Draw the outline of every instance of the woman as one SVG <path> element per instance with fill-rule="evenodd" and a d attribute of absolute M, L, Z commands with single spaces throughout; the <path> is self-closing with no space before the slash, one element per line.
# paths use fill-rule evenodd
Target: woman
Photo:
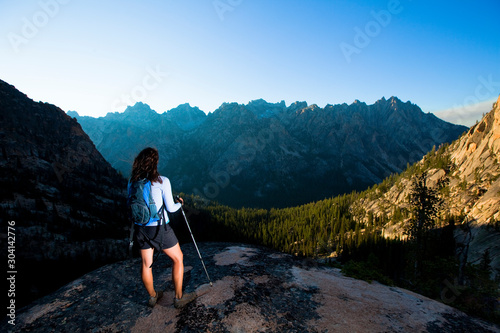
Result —
<path fill-rule="evenodd" d="M 153 281 L 152 265 L 153 261 L 154 248 L 163 250 L 162 251 L 173 260 L 172 277 L 175 292 L 174 303 L 175 308 L 181 308 L 196 298 L 195 293 L 187 293 L 183 294 L 183 276 L 184 272 L 183 255 L 175 234 L 169 224 L 169 219 L 164 209 L 161 213 L 165 216 L 157 222 L 155 221 L 149 223 L 145 226 L 136 225 L 135 240 L 139 247 L 142 260 L 141 275 L 143 283 L 150 296 L 148 303 L 149 307 L 154 307 L 163 294 L 162 291 L 155 291 Z M 146 148 L 140 152 L 134 161 L 130 181 L 131 183 L 145 178 L 151 181 L 151 193 L 157 207 L 162 207 L 163 203 L 169 212 L 174 212 L 181 208 L 183 202 L 182 198 L 179 198 L 180 203 L 174 203 L 169 179 L 159 174 L 157 168 L 159 157 L 158 151 L 153 148 Z"/>

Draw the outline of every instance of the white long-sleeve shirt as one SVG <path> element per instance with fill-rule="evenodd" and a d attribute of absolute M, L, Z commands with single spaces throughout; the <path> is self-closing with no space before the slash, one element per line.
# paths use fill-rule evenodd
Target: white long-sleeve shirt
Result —
<path fill-rule="evenodd" d="M 167 177 L 161 176 L 162 183 L 156 182 L 152 182 L 151 189 L 152 197 L 158 210 L 165 202 L 165 207 L 167 211 L 172 213 L 177 211 L 182 207 L 181 203 L 174 203 L 173 196 L 171 188 L 171 183 Z M 169 222 L 168 215 L 166 211 L 163 211 L 165 224 Z M 157 226 L 158 222 L 154 221 L 147 224 L 147 226 Z"/>

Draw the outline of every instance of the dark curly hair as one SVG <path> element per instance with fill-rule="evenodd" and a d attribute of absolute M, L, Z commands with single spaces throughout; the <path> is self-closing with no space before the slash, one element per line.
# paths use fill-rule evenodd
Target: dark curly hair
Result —
<path fill-rule="evenodd" d="M 158 150 L 154 148 L 149 147 L 144 149 L 138 154 L 133 163 L 130 181 L 133 182 L 145 178 L 153 182 L 162 182 L 160 175 L 157 169 L 159 159 L 159 155 Z"/>

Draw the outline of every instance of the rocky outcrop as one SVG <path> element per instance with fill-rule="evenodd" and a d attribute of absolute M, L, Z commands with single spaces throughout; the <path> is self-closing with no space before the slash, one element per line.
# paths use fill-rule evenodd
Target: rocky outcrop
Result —
<path fill-rule="evenodd" d="M 161 114 L 152 111 L 147 105 L 140 103 L 127 108 L 124 113 L 113 113 L 101 118 L 81 117 L 72 112 L 106 159 L 126 176 L 129 174 L 134 156 L 147 145 L 157 146 L 161 153 L 160 168 L 171 180 L 176 189 L 232 206 L 275 207 L 289 207 L 356 190 L 363 190 L 391 174 L 400 172 L 410 163 L 416 162 L 433 147 L 457 139 L 468 128 L 447 123 L 430 114 L 426 114 L 416 105 L 393 98 L 382 99 L 371 105 L 356 101 L 352 104 L 328 105 L 324 108 L 298 101 L 286 107 L 285 102 L 273 103 L 258 99 L 247 104 L 225 103 L 213 112 L 206 115 L 198 109 L 185 105 Z"/>
<path fill-rule="evenodd" d="M 492 110 L 479 122 L 460 138 L 440 152 L 435 152 L 418 162 L 417 166 L 427 173 L 427 185 L 439 188 L 444 202 L 441 211 L 441 216 L 455 216 L 459 218 L 460 227 L 455 231 L 458 248 L 465 252 L 461 257 L 471 263 L 478 264 L 485 252 L 489 253 L 494 274 L 500 273 L 500 234 L 499 230 L 500 212 L 500 96 L 498 101 L 494 104 Z M 359 209 L 361 206 L 366 213 L 372 213 L 376 216 L 387 215 L 390 221 L 384 226 L 382 231 L 386 237 L 400 237 L 403 233 L 404 226 L 406 221 L 398 221 L 394 222 L 391 218 L 396 208 L 409 211 L 408 195 L 411 188 L 412 179 L 403 175 L 389 188 L 384 192 L 377 188 L 375 196 L 369 195 L 362 199 L 356 205 Z M 426 166 L 426 161 L 439 155 L 442 162 L 440 167 L 433 165 Z"/>
<path fill-rule="evenodd" d="M 47 103 L 35 102 L 5 82 L 0 81 L 0 199 L 0 224 L 6 226 L 8 221 L 12 221 L 15 233 L 17 270 L 23 273 L 18 276 L 16 297 L 18 304 L 24 304 L 100 265 L 122 259 L 126 256 L 127 245 L 123 242 L 126 237 L 125 195 L 126 180 L 118 174 L 102 156 L 77 121 L 55 106 Z M 7 227 L 2 230 L 1 239 L 7 239 Z M 2 252 L 7 253 L 7 242 L 2 241 Z"/>
<path fill-rule="evenodd" d="M 484 116 L 482 120 L 470 129 L 466 135 L 450 147 L 451 157 L 455 169 L 451 176 L 460 180 L 468 184 L 467 189 L 472 198 L 469 201 L 465 211 L 469 218 L 473 220 L 480 225 L 484 224 L 492 220 L 496 221 L 500 220 L 500 179 L 500 96 L 492 110 Z"/>
<path fill-rule="evenodd" d="M 457 211 L 462 207 L 465 218 L 462 223 L 466 223 L 469 227 L 456 230 L 456 236 L 465 249 L 469 250 L 462 255 L 468 262 L 479 263 L 484 254 L 488 251 L 495 276 L 500 274 L 500 219 L 500 96 L 492 109 L 478 124 L 471 128 L 465 136 L 451 147 L 451 158 L 456 168 L 452 176 L 454 180 L 450 184 L 457 183 L 452 194 L 455 201 L 449 205 Z"/>
<path fill-rule="evenodd" d="M 214 285 L 210 287 L 193 244 L 182 245 L 185 262 L 185 289 L 191 291 L 196 290 L 200 297 L 179 311 L 173 307 L 173 293 L 170 260 L 162 254 L 154 269 L 156 288 L 166 290 L 165 295 L 152 310 L 147 307 L 147 296 L 140 280 L 139 259 L 120 262 L 104 267 L 85 275 L 55 292 L 18 311 L 15 318 L 16 326 L 10 326 L 4 319 L 1 331 L 19 332 L 262 332 L 500 332 L 498 327 L 474 318 L 444 304 L 400 288 L 384 286 L 375 282 L 370 283 L 345 277 L 336 269 L 317 266 L 313 263 L 265 248 L 243 244 L 217 243 L 199 243 L 199 247 Z"/>

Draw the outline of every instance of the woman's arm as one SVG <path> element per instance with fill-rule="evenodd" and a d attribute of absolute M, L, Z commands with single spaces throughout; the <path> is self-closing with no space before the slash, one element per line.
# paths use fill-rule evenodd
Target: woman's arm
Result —
<path fill-rule="evenodd" d="M 175 212 L 181 208 L 182 204 L 180 203 L 175 203 L 173 199 L 173 196 L 171 188 L 171 184 L 168 178 L 166 177 L 162 177 L 162 188 L 163 198 L 167 211 L 172 213 Z"/>

